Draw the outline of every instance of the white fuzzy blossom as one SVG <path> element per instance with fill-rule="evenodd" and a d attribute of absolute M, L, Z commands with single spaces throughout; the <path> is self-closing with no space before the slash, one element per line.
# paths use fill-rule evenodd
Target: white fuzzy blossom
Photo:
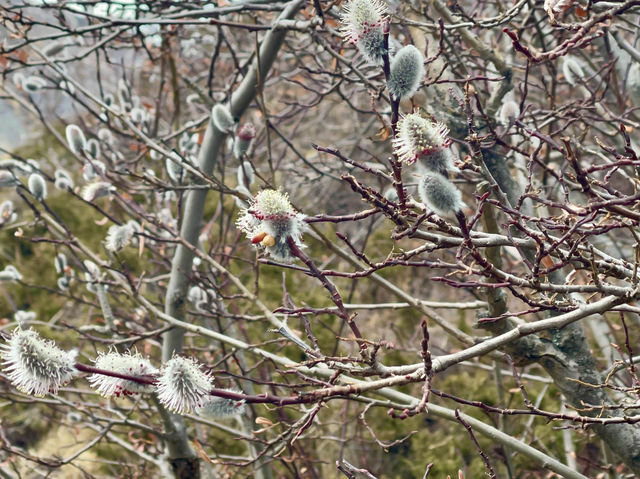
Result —
<path fill-rule="evenodd" d="M 21 273 L 12 265 L 7 265 L 4 270 L 0 271 L 0 282 L 5 281 L 21 281 L 22 277 Z"/>
<path fill-rule="evenodd" d="M 196 285 L 195 285 L 188 289 L 187 300 L 195 305 L 207 301 L 207 294 L 205 290 Z"/>
<path fill-rule="evenodd" d="M 460 212 L 465 205 L 462 200 L 462 196 L 460 192 L 449 180 L 439 173 L 430 172 L 426 172 L 420 181 L 418 187 L 418 191 L 421 199 L 428 207 L 439 215 L 444 216 L 451 214 Z"/>
<path fill-rule="evenodd" d="M 508 127 L 512 125 L 520 114 L 520 109 L 518 103 L 513 100 L 505 100 L 498 112 L 497 116 L 499 123 L 506 127 Z"/>
<path fill-rule="evenodd" d="M 115 351 L 112 351 L 106 354 L 100 354 L 95 361 L 95 367 L 104 370 L 120 374 L 124 374 L 134 376 L 148 376 L 157 374 L 158 370 L 149 361 L 138 353 L 130 354 L 132 353 L 121 354 Z M 92 374 L 88 379 L 92 386 L 104 397 L 109 397 L 113 396 L 118 397 L 147 392 L 153 392 L 155 386 L 148 384 L 140 383 L 130 380 L 99 374 Z"/>
<path fill-rule="evenodd" d="M 136 229 L 133 221 L 120 225 L 114 225 L 110 227 L 105 242 L 106 249 L 112 252 L 118 251 L 129 245 L 133 238 Z"/>
<path fill-rule="evenodd" d="M 17 329 L 13 333 L 7 343 L 0 347 L 0 356 L 4 359 L 2 363 L 9 379 L 16 388 L 24 393 L 37 396 L 43 396 L 49 392 L 56 393 L 60 387 L 67 383 L 77 375 L 77 371 L 74 366 L 76 361 L 77 351 L 65 351 L 59 348 L 51 341 L 42 339 L 37 332 L 31 329 L 27 330 Z"/>
<path fill-rule="evenodd" d="M 47 193 L 47 188 L 45 180 L 39 173 L 34 173 L 29 176 L 28 183 L 28 188 L 30 192 L 36 199 L 41 200 L 46 199 Z"/>
<path fill-rule="evenodd" d="M 76 125 L 71 124 L 66 127 L 66 138 L 70 149 L 77 155 L 81 155 L 86 147 L 86 141 L 85 136 L 82 130 Z"/>
<path fill-rule="evenodd" d="M 62 169 L 55 170 L 54 179 L 54 184 L 57 189 L 65 190 L 69 189 L 73 189 L 74 185 L 73 179 L 68 172 Z"/>
<path fill-rule="evenodd" d="M 13 203 L 11 200 L 6 200 L 0 204 L 0 227 L 5 225 L 11 223 L 17 219 L 17 214 L 15 211 Z"/>
<path fill-rule="evenodd" d="M 219 397 L 213 397 L 204 403 L 196 410 L 196 414 L 214 419 L 238 416 L 244 413 L 245 407 L 245 403 L 244 399 L 234 399 Z M 228 392 L 241 394 L 241 391 L 233 390 L 227 390 Z"/>
<path fill-rule="evenodd" d="M 54 41 L 50 43 L 44 47 L 43 52 L 46 56 L 54 56 L 61 52 L 68 46 L 71 44 L 61 40 L 59 41 Z"/>
<path fill-rule="evenodd" d="M 86 286 L 87 290 L 95 294 L 97 291 L 97 285 L 99 285 L 101 279 L 101 275 L 100 268 L 92 261 L 88 260 L 84 260 L 83 264 L 86 270 L 84 276 L 85 276 Z"/>
<path fill-rule="evenodd" d="M 341 16 L 342 28 L 341 28 L 343 36 L 349 43 L 356 45 L 361 53 L 370 63 L 381 64 L 385 55 L 387 54 L 384 43 L 384 26 L 387 15 L 387 6 L 379 0 L 350 0 L 343 8 Z"/>
<path fill-rule="evenodd" d="M 163 365 L 161 373 L 158 379 L 157 388 L 158 399 L 168 409 L 179 414 L 192 411 L 202 406 L 212 387 L 210 374 L 204 372 L 200 369 L 199 365 L 194 359 L 179 356 L 175 356 Z"/>
<path fill-rule="evenodd" d="M 412 97 L 416 92 L 425 74 L 423 62 L 423 57 L 420 51 L 413 45 L 406 45 L 400 49 L 391 62 L 388 86 L 389 91 L 394 98 L 399 99 L 406 99 Z"/>
<path fill-rule="evenodd" d="M 63 291 L 64 291 L 68 290 L 70 285 L 73 278 L 70 276 L 65 275 L 58 278 L 57 283 L 58 288 Z"/>
<path fill-rule="evenodd" d="M 169 177 L 173 182 L 178 183 L 182 182 L 184 170 L 180 163 L 171 158 L 167 157 L 165 161 L 166 170 Z"/>
<path fill-rule="evenodd" d="M 0 187 L 5 187 L 14 186 L 20 183 L 12 171 L 0 170 Z"/>
<path fill-rule="evenodd" d="M 287 241 L 290 237 L 298 247 L 302 248 L 301 238 L 303 233 L 308 229 L 304 220 L 305 216 L 294 209 L 291 204 L 286 193 L 274 190 L 263 190 L 256 195 L 247 209 L 241 211 L 242 215 L 236 223 L 239 229 L 244 232 L 254 245 L 259 244 L 265 248 L 272 258 L 276 260 L 290 262 L 294 260 Z"/>
<path fill-rule="evenodd" d="M 107 196 L 114 192 L 116 189 L 111 183 L 98 181 L 87 184 L 81 191 L 81 196 L 85 201 L 90 202 L 102 197 Z"/>
<path fill-rule="evenodd" d="M 118 99 L 121 106 L 126 109 L 131 107 L 132 99 L 128 86 L 124 79 L 120 78 L 118 82 L 118 86 L 117 91 Z"/>
<path fill-rule="evenodd" d="M 99 159 L 100 155 L 100 145 L 98 141 L 94 138 L 93 138 L 87 141 L 87 151 L 91 158 L 95 160 Z"/>
<path fill-rule="evenodd" d="M 112 132 L 107 128 L 100 128 L 98 131 L 98 138 L 102 141 L 108 144 L 109 144 L 113 143 L 114 139 Z"/>
<path fill-rule="evenodd" d="M 0 160 L 0 169 L 5 170 L 14 171 L 18 174 L 23 175 L 29 174 L 33 172 L 33 166 L 29 160 L 25 162 L 16 159 L 10 158 L 4 160 Z"/>
<path fill-rule="evenodd" d="M 147 114 L 145 110 L 143 108 L 139 107 L 135 107 L 131 109 L 130 115 L 131 121 L 135 124 L 141 124 L 145 122 L 147 118 Z"/>
<path fill-rule="evenodd" d="M 26 91 L 31 92 L 35 92 L 45 87 L 46 85 L 46 81 L 38 76 L 28 76 L 22 80 L 22 88 Z"/>
<path fill-rule="evenodd" d="M 67 260 L 66 255 L 63 254 L 65 253 L 58 253 L 54 258 L 54 266 L 58 274 L 65 274 L 65 273 L 67 269 Z"/>
<path fill-rule="evenodd" d="M 417 113 L 412 113 L 402 117 L 398 124 L 398 132 L 392 143 L 394 152 L 400 160 L 408 164 L 412 164 L 419 160 L 426 170 L 444 173 L 448 171 L 456 171 L 453 161 L 453 156 L 449 148 L 451 141 L 448 137 L 449 131 L 445 124 L 423 117 Z"/>
<path fill-rule="evenodd" d="M 83 178 L 87 181 L 92 181 L 100 176 L 104 176 L 106 169 L 105 164 L 101 161 L 97 160 L 93 160 L 92 162 L 87 162 L 83 165 L 82 172 Z"/>

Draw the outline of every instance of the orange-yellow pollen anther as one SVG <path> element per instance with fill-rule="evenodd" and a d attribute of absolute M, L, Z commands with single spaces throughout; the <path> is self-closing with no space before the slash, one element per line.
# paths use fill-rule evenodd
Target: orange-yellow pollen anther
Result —
<path fill-rule="evenodd" d="M 266 234 L 268 235 L 265 235 L 261 242 L 261 245 L 267 247 L 273 247 L 275 244 L 275 239 L 273 236 Z"/>
<path fill-rule="evenodd" d="M 256 244 L 262 242 L 263 240 L 267 235 L 265 232 L 262 232 L 252 237 L 251 242 L 252 244 Z"/>

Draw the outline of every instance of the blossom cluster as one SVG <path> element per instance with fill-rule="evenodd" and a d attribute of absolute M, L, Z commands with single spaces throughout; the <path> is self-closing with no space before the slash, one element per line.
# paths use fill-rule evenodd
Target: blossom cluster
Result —
<path fill-rule="evenodd" d="M 375 64 L 381 64 L 385 55 L 387 55 L 384 39 L 384 25 L 386 21 L 387 12 L 387 8 L 385 4 L 378 0 L 352 0 L 344 6 L 342 13 L 342 32 L 345 40 L 352 44 L 357 46 L 359 50 L 368 61 Z"/>
<path fill-rule="evenodd" d="M 302 247 L 302 234 L 308 229 L 304 220 L 305 216 L 294 209 L 290 202 L 287 194 L 274 190 L 264 190 L 255 195 L 247 208 L 243 209 L 237 223 L 238 228 L 245 233 L 254 245 L 263 247 L 274 260 L 290 262 L 294 259 L 288 243 L 289 238 L 298 247 Z"/>
<path fill-rule="evenodd" d="M 136 352 L 122 354 L 116 351 L 110 351 L 99 355 L 95 362 L 94 372 L 88 378 L 89 383 L 104 397 L 126 397 L 142 393 L 156 393 L 160 402 L 168 409 L 179 414 L 193 412 L 208 417 L 227 417 L 241 414 L 244 410 L 244 400 L 209 396 L 213 387 L 211 374 L 204 371 L 200 364 L 193 359 L 180 356 L 175 356 L 164 364 L 159 371 L 149 360 Z M 56 393 L 80 373 L 76 365 L 77 351 L 63 351 L 52 341 L 43 339 L 35 330 L 25 328 L 26 323 L 34 318 L 33 314 L 22 312 L 16 316 L 19 326 L 0 348 L 0 356 L 7 376 L 17 389 L 26 394 L 38 396 Z M 236 397 L 239 392 L 231 391 Z"/>

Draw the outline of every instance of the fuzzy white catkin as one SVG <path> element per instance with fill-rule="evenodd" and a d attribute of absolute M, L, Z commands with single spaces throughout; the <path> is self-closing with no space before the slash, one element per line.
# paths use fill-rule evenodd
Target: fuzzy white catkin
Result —
<path fill-rule="evenodd" d="M 188 291 L 187 297 L 188 301 L 195 304 L 196 303 L 202 301 L 206 299 L 206 293 L 203 289 L 196 285 L 193 285 Z"/>
<path fill-rule="evenodd" d="M 240 210 L 244 210 L 249 208 L 249 204 L 244 200 L 236 196 L 234 196 L 234 200 L 236 205 Z M 248 197 L 252 197 L 251 193 L 244 185 L 240 184 L 237 188 L 238 192 L 243 194 Z"/>
<path fill-rule="evenodd" d="M 67 171 L 60 169 L 56 170 L 54 175 L 55 179 L 54 186 L 59 189 L 64 190 L 69 189 L 73 189 L 74 185 L 73 180 Z"/>
<path fill-rule="evenodd" d="M 442 123 L 423 117 L 418 113 L 412 113 L 402 117 L 398 124 L 396 137 L 392 141 L 394 152 L 400 160 L 408 164 L 412 164 L 419 160 L 424 169 L 445 174 L 449 171 L 456 171 L 453 156 L 449 147 L 448 128 Z"/>
<path fill-rule="evenodd" d="M 106 166 L 102 161 L 98 160 L 93 160 L 90 162 L 86 162 L 83 166 L 82 170 L 82 174 L 83 178 L 87 181 L 92 181 L 100 176 L 104 176 L 106 170 Z"/>
<path fill-rule="evenodd" d="M 499 123 L 506 127 L 511 126 L 519 115 L 520 111 L 518 103 L 513 100 L 506 100 L 502 105 L 498 113 L 498 119 Z"/>
<path fill-rule="evenodd" d="M 60 290 L 64 291 L 68 290 L 71 282 L 72 278 L 68 276 L 61 276 L 63 277 L 59 277 L 57 281 L 57 285 Z"/>
<path fill-rule="evenodd" d="M 107 128 L 100 128 L 98 131 L 98 138 L 102 141 L 108 144 L 114 143 L 113 142 L 114 138 L 112 132 Z"/>
<path fill-rule="evenodd" d="M 13 202 L 10 200 L 6 200 L 0 204 L 0 226 L 11 223 L 17 219 L 17 213 L 15 212 Z"/>
<path fill-rule="evenodd" d="M 14 174 L 10 171 L 0 170 L 0 187 L 4 187 L 13 186 L 17 185 L 19 183 L 16 178 Z"/>
<path fill-rule="evenodd" d="M 81 191 L 81 196 L 85 201 L 90 202 L 102 197 L 109 195 L 117 189 L 114 186 L 107 182 L 102 182 L 98 181 L 87 184 Z"/>
<path fill-rule="evenodd" d="M 26 163 L 24 167 L 25 169 L 25 175 L 26 173 L 27 172 L 32 173 L 39 172 L 40 170 L 39 164 L 37 160 L 31 158 L 26 160 Z"/>
<path fill-rule="evenodd" d="M 63 254 L 65 253 L 57 253 L 54 259 L 54 264 L 57 274 L 65 274 L 67 266 L 67 260 L 66 255 Z"/>
<path fill-rule="evenodd" d="M 77 155 L 81 155 L 86 147 L 86 141 L 85 136 L 82 130 L 76 125 L 71 124 L 66 127 L 66 136 L 67 142 L 71 150 Z"/>
<path fill-rule="evenodd" d="M 226 132 L 230 131 L 233 127 L 235 123 L 231 114 L 227 107 L 221 104 L 217 104 L 212 108 L 211 117 L 215 127 L 222 132 Z"/>
<path fill-rule="evenodd" d="M 87 146 L 87 151 L 91 157 L 95 160 L 99 159 L 100 155 L 100 145 L 98 141 L 94 138 L 93 138 L 87 141 L 87 143 L 86 148 Z"/>
<path fill-rule="evenodd" d="M 144 123 L 147 117 L 146 111 L 142 108 L 138 107 L 134 107 L 131 111 L 130 113 L 131 121 L 136 124 L 139 124 Z"/>
<path fill-rule="evenodd" d="M 418 185 L 418 191 L 421 199 L 428 207 L 439 215 L 444 216 L 461 211 L 464 205 L 460 191 L 447 179 L 443 175 L 433 172 L 425 172 Z"/>
<path fill-rule="evenodd" d="M 183 177 L 184 169 L 179 163 L 168 157 L 167 157 L 165 161 L 166 170 L 169 177 L 173 182 L 178 183 L 182 181 Z"/>
<path fill-rule="evenodd" d="M 120 105 L 126 110 L 131 107 L 132 99 L 127 85 L 125 81 L 121 78 L 118 82 L 117 92 Z"/>
<path fill-rule="evenodd" d="M 104 96 L 103 101 L 105 104 L 105 105 L 109 106 L 113 105 L 114 101 L 114 96 L 110 93 L 106 93 Z"/>
<path fill-rule="evenodd" d="M 5 170 L 14 171 L 18 174 L 25 175 L 34 171 L 30 163 L 11 158 L 3 160 L 0 160 L 0 169 Z"/>
<path fill-rule="evenodd" d="M 181 414 L 185 412 L 190 412 L 202 406 L 208 394 L 212 387 L 210 375 L 202 371 L 195 360 L 175 355 L 171 360 L 164 364 L 157 385 L 157 395 L 160 402 L 171 411 Z"/>
<path fill-rule="evenodd" d="M 388 84 L 389 91 L 394 98 L 399 99 L 406 99 L 412 97 L 416 92 L 425 74 L 423 62 L 423 57 L 420 51 L 414 45 L 406 45 L 400 49 L 393 59 L 390 66 L 390 74 Z"/>
<path fill-rule="evenodd" d="M 40 174 L 34 173 L 29 176 L 28 182 L 28 188 L 30 192 L 36 199 L 41 200 L 46 199 L 47 193 L 47 188 L 45 180 Z"/>
<path fill-rule="evenodd" d="M 241 211 L 242 215 L 236 223 L 237 227 L 246 234 L 247 238 L 251 240 L 252 244 L 263 246 L 273 259 L 279 261 L 292 262 L 294 258 L 288 243 L 289 238 L 299 248 L 303 248 L 302 235 L 309 228 L 304 220 L 305 215 L 296 211 L 291 204 L 287 194 L 276 190 L 262 190 L 252 200 L 248 208 Z"/>
<path fill-rule="evenodd" d="M 38 396 L 43 396 L 48 393 L 56 393 L 61 386 L 67 383 L 78 374 L 75 365 L 77 351 L 64 351 L 59 348 L 51 341 L 44 340 L 33 330 L 16 329 L 8 342 L 0 347 L 0 354 L 3 360 L 3 366 L 8 378 L 17 389 L 27 394 Z"/>
<path fill-rule="evenodd" d="M 116 373 L 125 374 L 133 376 L 140 376 L 155 375 L 158 371 L 149 361 L 138 353 L 131 353 L 121 354 L 114 351 L 104 354 L 100 354 L 95 361 L 96 368 L 102 369 Z M 117 397 L 153 391 L 154 387 L 151 385 L 105 375 L 97 374 L 93 374 L 88 379 L 92 386 L 104 397 L 109 397 L 113 396 Z"/>
<path fill-rule="evenodd" d="M 358 49 L 367 61 L 374 64 L 381 64 L 385 55 L 389 54 L 384 43 L 384 24 L 386 20 L 387 12 L 387 8 L 386 4 L 378 0 L 352 0 L 344 5 L 341 15 L 342 34 L 346 41 L 357 46 Z"/>
<path fill-rule="evenodd" d="M 0 271 L 0 282 L 5 281 L 21 281 L 22 277 L 21 273 L 12 265 L 7 265 L 4 270 Z"/>
<path fill-rule="evenodd" d="M 46 86 L 46 81 L 39 77 L 35 76 L 28 76 L 22 80 L 22 87 L 25 91 L 32 92 L 36 92 Z"/>
<path fill-rule="evenodd" d="M 202 404 L 202 406 L 196 410 L 196 413 L 202 416 L 217 419 L 237 416 L 243 414 L 245 407 L 245 401 L 242 399 L 237 400 L 233 399 L 218 397 L 213 397 Z M 235 393 L 240 393 L 240 391 L 232 390 L 226 390 Z"/>
<path fill-rule="evenodd" d="M 127 223 L 122 225 L 114 225 L 109 228 L 108 234 L 105 240 L 105 246 L 108 251 L 116 252 L 122 249 L 131 243 L 134 233 L 134 229 L 131 223 Z"/>

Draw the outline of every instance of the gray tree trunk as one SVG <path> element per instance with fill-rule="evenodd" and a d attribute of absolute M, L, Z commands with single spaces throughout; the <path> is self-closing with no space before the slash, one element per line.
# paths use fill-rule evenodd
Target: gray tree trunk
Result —
<path fill-rule="evenodd" d="M 234 118 L 240 118 L 255 97 L 276 57 L 286 35 L 286 30 L 274 28 L 266 34 L 259 49 L 259 53 L 241 84 L 233 94 L 229 103 L 229 108 Z M 163 411 L 169 458 L 176 477 L 199 477 L 198 458 L 191 446 L 182 416 Z M 185 306 L 188 283 L 187 275 L 192 269 L 193 253 L 187 248 L 178 244 L 172 263 L 171 274 L 165 300 L 165 313 L 183 321 L 187 320 Z M 191 190 L 187 195 L 183 211 L 180 235 L 189 243 L 196 246 L 198 241 L 207 193 L 206 189 Z M 201 170 L 207 175 L 211 175 L 218 159 L 218 152 L 228 133 L 220 131 L 209 120 L 199 154 L 198 163 Z M 163 334 L 163 361 L 169 360 L 174 353 L 182 350 L 185 331 L 175 328 Z M 276 22 L 292 18 L 304 3 L 304 0 L 294 0 L 288 4 Z"/>

